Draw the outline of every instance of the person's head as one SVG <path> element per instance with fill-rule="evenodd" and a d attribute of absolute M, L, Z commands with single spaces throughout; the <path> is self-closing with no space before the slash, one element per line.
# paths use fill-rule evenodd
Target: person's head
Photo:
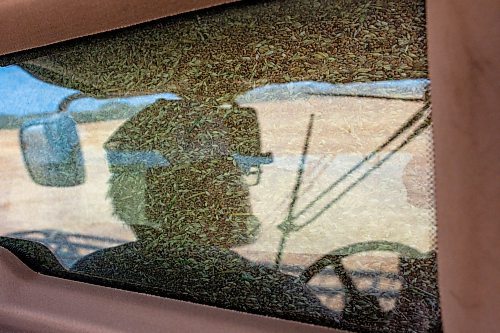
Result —
<path fill-rule="evenodd" d="M 166 102 L 160 101 L 140 112 L 125 123 L 111 136 L 105 145 L 112 174 L 109 193 L 117 216 L 134 230 L 140 240 L 159 242 L 166 240 L 182 242 L 186 241 L 228 247 L 249 243 L 255 237 L 259 224 L 252 212 L 249 201 L 249 191 L 245 176 L 260 164 L 269 162 L 269 157 L 261 156 L 260 137 L 256 113 L 253 109 L 234 107 L 215 107 L 187 101 Z"/>

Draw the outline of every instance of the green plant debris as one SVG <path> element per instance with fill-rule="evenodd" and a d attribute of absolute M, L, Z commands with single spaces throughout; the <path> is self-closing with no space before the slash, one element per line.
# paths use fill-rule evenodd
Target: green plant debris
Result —
<path fill-rule="evenodd" d="M 230 102 L 240 93 L 265 84 L 309 80 L 341 83 L 427 77 L 425 21 L 424 1 L 386 1 L 382 7 L 368 1 L 313 1 L 294 1 L 269 1 L 252 4 L 243 3 L 164 20 L 147 25 L 96 38 L 91 38 L 76 45 L 65 47 L 49 55 L 26 62 L 23 66 L 47 80 L 100 97 L 142 94 L 147 93 L 173 92 L 186 99 L 212 104 Z"/>

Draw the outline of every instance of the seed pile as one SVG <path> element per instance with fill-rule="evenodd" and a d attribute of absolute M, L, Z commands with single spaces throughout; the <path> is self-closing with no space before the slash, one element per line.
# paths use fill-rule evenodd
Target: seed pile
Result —
<path fill-rule="evenodd" d="M 291 1 L 269 1 L 250 4 L 244 3 L 165 20 L 154 24 L 87 41 L 24 64 L 30 70 L 53 82 L 99 96 L 139 94 L 167 91 L 177 93 L 184 98 L 217 104 L 233 101 L 235 95 L 264 84 L 306 80 L 325 81 L 333 83 L 427 77 L 424 1 L 411 0 L 395 1 L 367 1 L 363 0 L 317 1 L 295 0 Z"/>

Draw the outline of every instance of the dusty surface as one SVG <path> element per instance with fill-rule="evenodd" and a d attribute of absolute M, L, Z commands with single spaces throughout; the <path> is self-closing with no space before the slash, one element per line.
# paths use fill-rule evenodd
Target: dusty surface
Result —
<path fill-rule="evenodd" d="M 258 113 L 263 149 L 274 154 L 274 163 L 264 167 L 260 184 L 251 188 L 252 210 L 261 222 L 261 233 L 256 243 L 237 250 L 243 253 L 265 252 L 271 259 L 277 250 L 281 233 L 277 226 L 285 219 L 298 167 L 310 114 L 316 114 L 302 190 L 297 205 L 297 210 L 302 209 L 324 189 L 384 141 L 422 105 L 418 102 L 411 102 L 348 98 L 313 98 L 308 100 L 253 104 Z M 428 131 L 398 153 L 307 227 L 291 235 L 285 250 L 285 254 L 308 254 L 314 257 L 351 243 L 372 240 L 385 240 L 401 242 L 424 252 L 431 250 L 434 221 L 432 202 L 423 200 L 424 205 L 413 202 L 432 193 L 428 177 L 432 170 L 427 154 L 430 139 Z M 2 193 L 0 217 L 2 221 L 1 234 L 24 231 L 50 229 L 127 240 L 133 239 L 133 235 L 112 213 L 111 201 L 106 197 L 109 174 L 103 143 L 122 121 L 109 121 L 89 124 L 80 124 L 79 128 L 86 165 L 87 178 L 85 184 L 71 188 L 50 188 L 40 186 L 31 181 L 23 164 L 16 130 L 2 130 L 0 138 L 3 149 L 0 161 L 3 171 L 0 177 Z M 297 219 L 298 224 L 305 222 L 358 177 L 369 169 L 369 162 Z M 385 154 L 381 154 L 370 163 L 381 158 Z"/>

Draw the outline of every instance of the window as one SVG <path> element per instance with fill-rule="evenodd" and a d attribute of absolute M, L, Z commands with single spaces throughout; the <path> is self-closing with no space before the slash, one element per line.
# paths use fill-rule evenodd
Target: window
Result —
<path fill-rule="evenodd" d="M 172 18 L 60 46 L 0 68 L 2 162 L 6 171 L 2 173 L 2 244 L 35 264 L 50 262 L 36 267 L 48 274 L 227 308 L 363 332 L 384 330 L 428 332 L 440 329 L 439 303 L 436 279 L 435 230 L 432 169 L 432 140 L 426 57 L 425 14 L 423 1 L 374 2 L 360 1 L 314 1 L 293 0 L 236 4 Z M 39 249 L 40 243 L 48 247 L 54 255 Z"/>

